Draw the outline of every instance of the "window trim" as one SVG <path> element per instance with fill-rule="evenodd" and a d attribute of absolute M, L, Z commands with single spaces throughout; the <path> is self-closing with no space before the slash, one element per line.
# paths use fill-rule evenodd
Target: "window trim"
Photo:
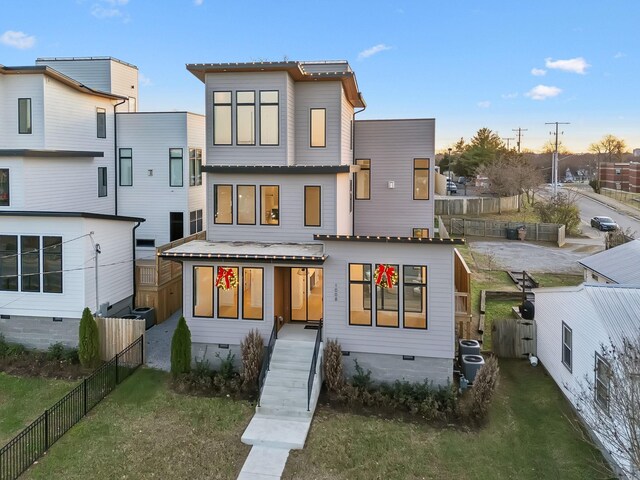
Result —
<path fill-rule="evenodd" d="M 103 198 L 108 196 L 108 172 L 107 167 L 101 166 L 98 169 L 98 198 Z M 102 186 L 104 189 L 104 193 L 102 193 Z"/>
<path fill-rule="evenodd" d="M 260 225 L 263 226 L 274 227 L 278 227 L 281 225 L 280 204 L 280 185 L 274 185 L 268 184 L 270 185 L 260 185 L 260 200 L 259 198 L 260 206 Z M 276 187 L 278 194 L 278 223 L 276 224 L 263 223 L 262 206 L 262 196 L 263 198 L 262 192 L 263 188 L 267 187 Z"/>
<path fill-rule="evenodd" d="M 242 266 L 242 282 L 239 282 L 239 286 L 242 285 L 242 305 L 241 310 L 242 320 L 255 321 L 264 321 L 265 302 L 264 301 L 265 299 L 264 282 L 265 284 L 264 267 L 258 267 L 252 266 L 248 267 L 246 266 Z M 244 280 L 245 276 L 244 269 L 258 269 L 262 271 L 261 280 L 261 293 L 262 297 L 261 318 L 248 318 L 245 316 L 244 291 Z"/>
<path fill-rule="evenodd" d="M 225 225 L 232 225 L 234 217 L 234 206 L 233 201 L 234 191 L 233 184 L 214 184 L 214 199 L 213 218 L 214 224 Z M 231 209 L 229 222 L 222 222 L 218 221 L 216 215 L 218 211 L 218 187 L 230 187 L 231 191 L 230 196 L 230 205 Z"/>
<path fill-rule="evenodd" d="M 256 146 L 257 129 L 256 100 L 256 94 L 255 90 L 235 90 L 235 129 L 236 133 L 235 138 L 235 146 L 241 146 L 239 147 L 250 146 Z M 238 124 L 239 119 L 238 108 L 241 106 L 253 106 L 253 143 L 238 143 L 238 134 L 239 133 Z M 253 103 L 240 103 L 238 100 L 238 93 L 254 93 L 254 99 Z"/>
<path fill-rule="evenodd" d="M 573 333 L 571 328 L 564 322 L 562 322 L 562 330 L 561 343 L 562 347 L 561 356 L 561 361 L 564 366 L 572 373 L 573 341 Z M 571 333 L 571 345 L 566 345 L 565 342 L 565 329 Z M 565 361 L 565 357 L 564 353 L 565 345 L 569 350 L 569 362 L 568 365 Z"/>
<path fill-rule="evenodd" d="M 193 318 L 215 318 L 215 313 L 216 313 L 214 305 L 216 299 L 214 293 L 213 289 L 215 289 L 215 276 L 216 274 L 215 269 L 216 269 L 215 265 L 209 264 L 205 264 L 201 265 L 193 265 L 192 270 L 192 309 L 191 313 Z M 211 316 L 196 315 L 195 311 L 196 303 L 196 289 L 195 287 L 196 283 L 196 268 L 212 268 L 212 284 L 211 282 L 212 289 L 210 293 L 212 301 L 212 311 Z"/>
<path fill-rule="evenodd" d="M 184 187 L 184 149 L 179 147 L 170 147 L 169 150 L 169 186 L 173 188 L 177 188 Z M 179 178 L 180 184 L 175 184 L 171 182 L 173 181 L 172 174 L 172 170 L 173 162 L 179 160 L 180 162 L 180 173 Z M 180 157 L 176 157 L 172 156 L 172 151 L 177 151 L 180 150 Z"/>
<path fill-rule="evenodd" d="M 395 310 L 378 309 L 377 301 L 378 299 L 378 288 L 383 292 L 383 287 L 374 284 L 376 294 L 375 295 L 375 313 L 376 327 L 385 328 L 400 328 L 400 274 L 398 273 L 400 270 L 400 263 L 396 264 L 388 264 L 391 266 L 396 267 L 396 271 L 398 274 L 398 282 L 395 287 L 398 289 L 397 297 L 398 299 L 398 305 L 395 311 L 397 314 L 397 325 L 378 325 L 378 311 L 388 312 L 392 312 Z M 375 277 L 375 270 L 380 263 L 375 263 L 372 272 L 372 279 L 376 278 Z M 382 301 L 384 304 L 384 295 L 382 295 Z"/>
<path fill-rule="evenodd" d="M 220 90 L 218 91 L 214 90 L 211 97 L 212 103 L 212 146 L 232 146 L 234 137 L 233 132 L 234 119 L 233 116 L 233 92 L 230 90 Z M 230 122 L 229 127 L 231 131 L 229 143 L 216 143 L 215 126 L 215 106 L 230 106 Z M 215 103 L 215 93 L 229 93 L 230 99 L 230 103 Z"/>
<path fill-rule="evenodd" d="M 106 113 L 106 109 L 101 107 L 96 107 L 96 116 L 97 138 L 106 139 L 107 137 L 107 128 Z M 99 117 L 102 116 L 104 120 L 103 125 L 103 131 L 101 131 Z"/>
<path fill-rule="evenodd" d="M 374 301 L 373 292 L 373 272 L 371 263 L 353 263 L 349 262 L 347 266 L 347 282 L 349 287 L 348 290 L 348 326 L 365 327 L 374 327 L 373 303 Z M 364 324 L 352 323 L 351 318 L 351 284 L 366 285 L 370 285 L 370 293 L 369 295 L 371 308 L 369 309 L 370 323 L 368 324 Z M 369 266 L 371 278 L 368 280 L 351 280 L 351 265 L 360 265 Z M 363 310 L 367 310 L 363 305 Z M 364 272 L 363 277 L 364 279 Z"/>
<path fill-rule="evenodd" d="M 240 306 L 241 296 L 238 287 L 241 283 L 242 278 L 238 278 L 238 286 L 235 289 L 236 291 L 235 296 L 236 294 L 235 316 L 221 316 L 220 311 L 220 295 L 221 289 L 216 286 L 216 281 L 218 274 L 218 269 L 222 268 L 226 268 L 235 269 L 237 272 L 237 278 L 240 274 L 240 267 L 237 265 L 229 265 L 219 264 L 215 266 L 213 281 L 213 287 L 215 290 L 216 297 L 216 301 L 217 305 L 215 310 L 216 318 L 223 320 L 238 320 L 240 313 Z"/>
<path fill-rule="evenodd" d="M 610 395 L 610 381 L 606 385 L 606 403 L 604 404 L 600 403 L 598 399 L 598 383 L 605 385 L 603 381 L 599 379 L 598 372 L 598 361 L 603 362 L 609 372 L 611 368 L 609 362 L 601 355 L 596 351 L 594 361 L 594 401 L 604 412 L 609 413 Z"/>
<path fill-rule="evenodd" d="M 413 158 L 413 190 L 412 192 L 413 200 L 420 201 L 426 201 L 430 200 L 430 181 L 431 173 L 430 175 L 431 158 Z M 427 194 L 426 198 L 416 198 L 416 173 L 419 171 L 424 171 L 428 172 L 427 175 Z M 422 167 L 416 167 L 416 162 L 419 160 L 426 160 L 428 165 L 426 168 Z"/>
<path fill-rule="evenodd" d="M 426 265 L 409 265 L 403 264 L 402 267 L 402 329 L 419 330 L 429 330 L 429 321 L 428 309 L 429 305 L 428 290 L 428 277 L 429 267 Z M 425 289 L 426 293 L 424 318 L 425 322 L 425 327 L 414 327 L 406 326 L 406 314 L 405 289 L 407 286 L 412 287 L 418 286 Z M 406 267 L 425 269 L 425 277 L 422 283 L 412 283 L 406 284 L 404 276 L 404 270 Z M 422 296 L 421 298 L 421 306 L 422 304 Z M 416 312 L 408 312 L 411 313 L 418 313 Z"/>
<path fill-rule="evenodd" d="M 304 185 L 304 190 L 303 194 L 304 198 L 303 201 L 304 205 L 303 207 L 304 227 L 322 227 L 322 189 L 321 185 Z M 318 224 L 311 224 L 307 223 L 307 188 L 318 188 Z"/>
<path fill-rule="evenodd" d="M 258 100 L 259 112 L 260 122 L 259 120 L 260 128 L 260 146 L 276 147 L 280 146 L 280 102 L 279 104 L 280 96 L 280 90 L 258 90 Z M 277 122 L 277 143 L 274 144 L 270 143 L 262 143 L 262 106 L 277 106 L 277 116 L 276 114 Z M 278 95 L 278 100 L 276 103 L 268 102 L 261 102 L 261 95 L 263 92 L 267 93 L 272 92 L 276 92 Z"/>
<path fill-rule="evenodd" d="M 356 177 L 355 178 L 355 189 L 354 200 L 371 200 L 371 159 L 367 159 L 362 158 L 362 159 L 355 159 L 355 165 L 360 166 L 360 171 L 355 172 Z M 358 197 L 358 176 L 362 170 L 368 171 L 368 197 Z M 369 161 L 369 167 L 363 168 L 358 162 L 362 161 Z"/>
<path fill-rule="evenodd" d="M 256 185 L 242 184 L 236 184 L 236 206 L 237 204 L 236 213 L 236 225 L 256 225 L 256 213 L 257 215 L 256 208 Z M 253 202 L 253 223 L 240 223 L 240 202 L 239 195 L 240 187 L 253 187 L 253 193 L 254 197 Z"/>
<path fill-rule="evenodd" d="M 118 153 L 118 182 L 119 186 L 133 186 L 133 148 L 122 147 L 124 148 L 119 148 Z M 122 183 L 122 160 L 124 159 L 130 161 L 130 168 L 131 174 L 130 183 Z M 130 151 L 130 156 L 127 157 L 122 154 L 123 150 L 127 150 Z"/>
<path fill-rule="evenodd" d="M 327 148 L 327 123 L 326 108 L 321 108 L 309 107 L 309 148 Z M 317 110 L 324 112 L 324 137 L 322 145 L 313 145 L 313 111 Z"/>
<path fill-rule="evenodd" d="M 203 217 L 203 209 L 202 208 L 194 210 L 189 212 L 189 225 L 190 225 L 189 229 L 190 235 L 193 235 L 200 232 L 204 230 Z M 193 223 L 195 223 L 195 229 L 191 228 Z M 198 229 L 198 220 L 200 223 L 200 229 Z M 196 218 L 192 219 L 192 214 Z M 198 214 L 199 211 L 199 216 Z"/>
<path fill-rule="evenodd" d="M 22 98 L 18 98 L 18 134 L 22 134 L 29 135 L 33 134 L 33 125 L 32 102 L 32 98 L 24 97 L 20 97 Z M 29 122 L 29 126 L 28 131 L 21 131 L 21 125 L 20 102 L 23 100 L 28 100 L 29 110 L 28 116 Z"/>
<path fill-rule="evenodd" d="M 0 205 L 0 208 L 10 207 L 11 205 L 11 168 L 7 168 L 4 167 L 0 168 L 0 172 L 5 171 L 6 171 L 7 185 L 7 204 L 5 205 Z"/>

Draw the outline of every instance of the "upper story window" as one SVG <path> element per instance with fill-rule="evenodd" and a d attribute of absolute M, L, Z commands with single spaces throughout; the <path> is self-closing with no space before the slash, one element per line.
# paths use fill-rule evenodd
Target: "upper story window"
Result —
<path fill-rule="evenodd" d="M 429 200 L 429 159 L 414 159 L 413 172 L 413 200 Z"/>
<path fill-rule="evenodd" d="M 213 145 L 232 145 L 232 99 L 230 90 L 223 92 L 213 92 Z"/>
<path fill-rule="evenodd" d="M 190 235 L 203 231 L 203 213 L 202 209 L 198 209 L 190 212 Z"/>
<path fill-rule="evenodd" d="M 267 146 L 275 146 L 279 145 L 279 91 L 260 91 L 260 145 Z"/>
<path fill-rule="evenodd" d="M 201 171 L 202 163 L 202 149 L 198 148 L 189 148 L 189 186 L 197 186 L 202 185 L 202 175 Z"/>
<path fill-rule="evenodd" d="M 97 126 L 97 138 L 106 138 L 106 110 L 103 108 L 96 108 Z"/>
<path fill-rule="evenodd" d="M 322 108 L 310 108 L 310 147 L 315 148 L 322 148 L 326 147 L 326 109 Z"/>
<path fill-rule="evenodd" d="M 233 214 L 233 204 L 232 200 L 233 190 L 233 185 L 214 185 L 214 223 L 219 224 L 232 224 Z"/>
<path fill-rule="evenodd" d="M 169 148 L 169 157 L 170 163 L 169 167 L 170 171 L 170 187 L 183 187 L 183 148 Z"/>
<path fill-rule="evenodd" d="M 304 186 L 304 225 L 307 226 L 319 227 L 321 224 L 321 186 Z"/>
<path fill-rule="evenodd" d="M 98 197 L 106 197 L 108 192 L 107 187 L 107 167 L 98 167 Z"/>
<path fill-rule="evenodd" d="M 132 148 L 119 148 L 119 186 L 133 186 L 132 169 Z"/>
<path fill-rule="evenodd" d="M 563 322 L 562 325 L 562 363 L 566 366 L 569 371 L 572 371 L 572 329 L 570 328 Z"/>
<path fill-rule="evenodd" d="M 31 98 L 18 98 L 18 118 L 19 134 L 32 134 L 32 113 Z"/>
<path fill-rule="evenodd" d="M 256 225 L 256 187 L 253 185 L 239 185 L 236 187 L 237 195 L 237 224 L 242 225 Z"/>
<path fill-rule="evenodd" d="M 261 207 L 261 225 L 279 225 L 279 186 L 268 186 L 260 185 Z"/>
<path fill-rule="evenodd" d="M 9 206 L 10 204 L 9 176 L 9 169 L 4 169 L 0 169 L 0 206 Z"/>
<path fill-rule="evenodd" d="M 412 231 L 412 237 L 417 238 L 429 238 L 429 229 L 427 228 L 413 228 Z"/>
<path fill-rule="evenodd" d="M 360 171 L 355 173 L 356 179 L 356 189 L 355 198 L 358 200 L 370 200 L 370 167 L 371 163 L 370 159 L 356 159 L 356 165 L 360 166 Z"/>
<path fill-rule="evenodd" d="M 236 91 L 236 145 L 255 145 L 255 91 Z"/>

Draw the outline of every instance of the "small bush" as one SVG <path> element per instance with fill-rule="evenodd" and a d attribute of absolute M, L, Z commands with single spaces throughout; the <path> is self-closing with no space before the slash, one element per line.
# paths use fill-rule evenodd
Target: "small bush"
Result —
<path fill-rule="evenodd" d="M 18 357 L 24 355 L 27 351 L 25 346 L 21 344 L 15 343 L 8 343 L 7 345 L 6 352 L 6 356 L 9 357 Z"/>
<path fill-rule="evenodd" d="M 601 188 L 600 181 L 596 179 L 593 179 L 589 181 L 589 186 L 591 186 L 594 192 L 599 194 Z"/>
<path fill-rule="evenodd" d="M 547 202 L 537 202 L 534 207 L 540 218 L 541 222 L 548 223 L 564 224 L 566 228 L 566 235 L 572 235 L 578 232 L 581 221 L 579 208 L 576 203 L 576 199 L 565 193 L 561 192 L 556 195 Z"/>
<path fill-rule="evenodd" d="M 172 338 L 171 349 L 171 374 L 175 377 L 183 373 L 188 373 L 191 368 L 191 336 L 190 331 L 183 316 L 181 316 Z"/>
<path fill-rule="evenodd" d="M 323 362 L 324 376 L 325 382 L 329 391 L 336 392 L 342 388 L 345 382 L 341 347 L 337 339 L 327 341 L 324 351 Z"/>
<path fill-rule="evenodd" d="M 229 351 L 225 359 L 222 358 L 219 353 L 216 353 L 216 357 L 220 359 L 221 363 L 217 374 L 225 380 L 229 380 L 233 378 L 235 374 L 235 370 L 234 365 L 235 355 L 230 352 Z"/>
<path fill-rule="evenodd" d="M 82 315 L 79 328 L 79 341 L 78 354 L 80 362 L 84 367 L 94 368 L 98 366 L 100 362 L 99 345 L 99 335 L 97 325 L 89 308 L 85 308 Z"/>
<path fill-rule="evenodd" d="M 352 377 L 352 383 L 354 387 L 359 388 L 365 390 L 369 389 L 373 384 L 371 377 L 371 370 L 369 370 L 365 373 L 362 367 L 358 363 L 357 359 L 354 359 L 355 365 L 356 374 Z"/>
<path fill-rule="evenodd" d="M 62 360 L 64 355 L 65 347 L 62 343 L 58 342 L 49 346 L 46 356 L 47 360 Z"/>
<path fill-rule="evenodd" d="M 474 381 L 463 413 L 469 418 L 476 421 L 480 421 L 484 420 L 489 410 L 494 394 L 499 382 L 499 365 L 496 357 L 491 356 L 485 362 L 477 374 Z"/>
<path fill-rule="evenodd" d="M 242 367 L 242 377 L 243 387 L 248 390 L 256 389 L 258 384 L 258 379 L 262 365 L 264 350 L 264 342 L 258 330 L 251 330 L 245 337 L 241 343 Z"/>
<path fill-rule="evenodd" d="M 0 334 L 0 358 L 7 356 L 7 352 L 9 345 L 9 343 L 7 342 L 2 334 Z"/>

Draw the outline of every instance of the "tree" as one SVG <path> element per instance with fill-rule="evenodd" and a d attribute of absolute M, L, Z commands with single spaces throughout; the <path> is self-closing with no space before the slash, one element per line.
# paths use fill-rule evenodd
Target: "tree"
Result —
<path fill-rule="evenodd" d="M 507 151 L 505 145 L 497 133 L 496 133 L 486 127 L 479 129 L 468 145 L 462 140 L 455 145 L 463 149 L 456 162 L 454 169 L 457 174 L 467 176 L 474 176 L 478 168 L 498 158 L 499 155 Z"/>
<path fill-rule="evenodd" d="M 98 366 L 100 362 L 99 341 L 99 334 L 96 322 L 89 308 L 84 308 L 79 327 L 79 336 L 78 355 L 81 365 L 88 368 L 94 368 Z"/>
<path fill-rule="evenodd" d="M 556 148 L 555 141 L 550 139 L 544 144 L 541 149 L 541 153 L 548 154 L 554 153 Z M 567 155 L 571 154 L 570 150 L 565 147 L 561 140 L 558 140 L 558 155 Z"/>
<path fill-rule="evenodd" d="M 191 336 L 190 331 L 183 316 L 181 316 L 172 338 L 171 349 L 171 372 L 174 377 L 180 374 L 189 372 L 191 367 Z"/>
<path fill-rule="evenodd" d="M 589 146 L 589 151 L 597 155 L 599 161 L 602 160 L 607 162 L 622 161 L 622 156 L 626 151 L 627 147 L 625 141 L 610 134 L 606 134 L 600 141 L 593 143 Z"/>
<path fill-rule="evenodd" d="M 561 192 L 554 196 L 547 202 L 537 202 L 534 207 L 540 218 L 543 223 L 552 223 L 565 225 L 567 235 L 572 235 L 578 232 L 581 221 L 580 216 L 580 211 L 577 205 L 577 193 L 572 194 Z"/>

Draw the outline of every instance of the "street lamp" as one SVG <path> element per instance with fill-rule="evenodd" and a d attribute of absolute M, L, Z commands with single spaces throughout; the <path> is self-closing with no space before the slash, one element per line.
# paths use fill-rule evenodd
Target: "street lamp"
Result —
<path fill-rule="evenodd" d="M 448 178 L 447 187 L 446 191 L 448 195 L 451 195 L 450 185 L 451 181 L 451 154 L 452 148 L 448 148 L 448 163 L 447 161 L 448 169 Z"/>

